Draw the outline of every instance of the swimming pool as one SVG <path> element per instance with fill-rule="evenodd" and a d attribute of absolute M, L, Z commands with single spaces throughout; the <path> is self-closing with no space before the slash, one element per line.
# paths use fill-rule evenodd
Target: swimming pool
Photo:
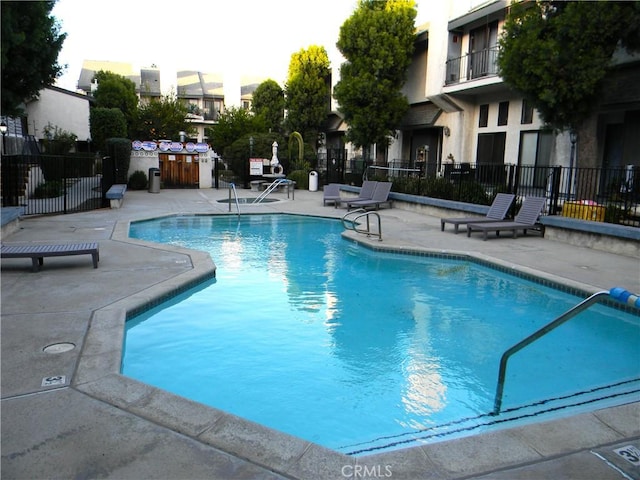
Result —
<path fill-rule="evenodd" d="M 466 260 L 374 252 L 341 238 L 342 225 L 335 220 L 285 215 L 252 215 L 239 217 L 173 217 L 131 224 L 130 236 L 210 251 L 217 266 L 217 277 L 127 322 L 122 373 L 150 384 L 346 453 L 359 454 L 407 446 L 416 441 L 431 442 L 507 426 L 638 399 L 640 362 L 638 317 L 599 304 L 512 358 L 505 386 L 504 412 L 496 418 L 488 414 L 492 410 L 500 355 L 509 347 L 577 303 L 580 298 Z"/>

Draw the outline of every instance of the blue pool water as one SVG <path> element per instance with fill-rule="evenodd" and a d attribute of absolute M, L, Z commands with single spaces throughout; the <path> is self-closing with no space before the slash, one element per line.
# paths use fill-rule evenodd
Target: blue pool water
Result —
<path fill-rule="evenodd" d="M 131 224 L 130 237 L 209 251 L 217 266 L 216 277 L 127 322 L 122 372 L 141 381 L 345 453 L 365 454 L 486 431 L 640 399 L 640 317 L 601 305 L 596 305 L 510 358 L 505 385 L 502 414 L 491 416 L 501 353 L 578 303 L 581 298 L 465 260 L 376 252 L 341 238 L 342 226 L 337 220 L 285 215 L 171 217 Z"/>

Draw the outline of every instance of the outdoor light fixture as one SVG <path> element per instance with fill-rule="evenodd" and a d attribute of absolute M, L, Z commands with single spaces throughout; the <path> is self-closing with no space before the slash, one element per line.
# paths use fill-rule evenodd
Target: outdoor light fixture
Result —
<path fill-rule="evenodd" d="M 4 121 L 3 120 L 0 124 L 0 132 L 2 136 L 2 153 L 6 155 L 6 145 L 5 136 L 7 132 L 8 127 Z"/>
<path fill-rule="evenodd" d="M 573 130 L 571 130 L 570 133 L 570 141 L 573 146 L 576 143 L 577 139 L 577 133 Z"/>

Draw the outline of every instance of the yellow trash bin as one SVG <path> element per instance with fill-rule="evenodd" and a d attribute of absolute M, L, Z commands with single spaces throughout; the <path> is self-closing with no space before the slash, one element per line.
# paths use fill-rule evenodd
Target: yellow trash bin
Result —
<path fill-rule="evenodd" d="M 602 222 L 604 221 L 606 208 L 594 202 L 586 201 L 575 201 L 573 202 L 565 202 L 562 209 L 562 216 L 566 217 L 592 221 Z"/>

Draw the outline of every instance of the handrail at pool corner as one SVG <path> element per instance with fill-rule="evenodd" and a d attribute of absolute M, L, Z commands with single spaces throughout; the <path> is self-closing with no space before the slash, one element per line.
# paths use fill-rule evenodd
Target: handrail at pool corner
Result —
<path fill-rule="evenodd" d="M 237 191 L 235 187 L 235 183 L 231 182 L 230 184 L 229 182 L 229 199 L 228 203 L 229 207 L 229 214 L 231 211 L 231 209 L 232 191 L 235 198 L 235 202 L 237 207 L 237 213 L 239 218 L 240 216 L 240 211 L 238 198 L 237 193 Z"/>
<path fill-rule="evenodd" d="M 500 360 L 499 372 L 496 393 L 494 403 L 494 408 L 490 415 L 498 415 L 501 409 L 505 378 L 508 359 L 514 354 L 567 321 L 599 301 L 602 297 L 607 296 L 626 304 L 640 309 L 640 296 L 631 293 L 620 287 L 615 287 L 607 291 L 600 291 L 593 294 L 558 317 L 553 321 L 516 344 L 504 352 Z"/>
<path fill-rule="evenodd" d="M 358 233 L 366 234 L 368 237 L 372 235 L 377 236 L 379 241 L 382 241 L 382 228 L 380 215 L 374 211 L 368 211 L 364 208 L 360 208 L 355 210 L 347 212 L 342 218 L 342 222 L 345 229 L 353 230 Z M 369 216 L 371 215 L 375 215 L 378 222 L 378 232 L 376 233 L 372 232 L 370 228 L 370 223 Z M 358 229 L 357 226 L 357 222 L 361 217 L 366 217 L 366 230 Z M 358 216 L 352 219 L 347 219 L 348 216 L 356 213 L 360 214 Z M 347 226 L 350 222 L 351 227 Z"/>

